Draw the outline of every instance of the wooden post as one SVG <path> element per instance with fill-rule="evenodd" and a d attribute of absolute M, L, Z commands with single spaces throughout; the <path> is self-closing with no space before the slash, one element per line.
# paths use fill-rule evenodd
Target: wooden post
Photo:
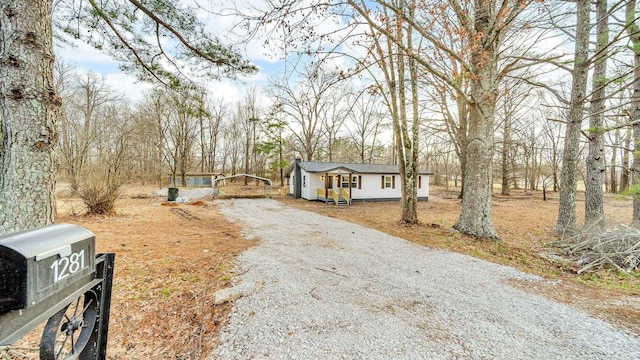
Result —
<path fill-rule="evenodd" d="M 353 176 L 351 172 L 349 175 L 349 201 L 351 201 L 352 195 L 352 186 Z"/>
<path fill-rule="evenodd" d="M 327 184 L 329 180 L 328 173 L 325 173 L 325 179 L 324 183 L 325 193 L 325 202 L 328 197 L 328 188 Z"/>

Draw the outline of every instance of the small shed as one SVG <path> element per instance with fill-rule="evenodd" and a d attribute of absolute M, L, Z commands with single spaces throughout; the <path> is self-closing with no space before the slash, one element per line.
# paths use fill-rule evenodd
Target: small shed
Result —
<path fill-rule="evenodd" d="M 182 180 L 181 175 L 176 175 L 175 184 L 173 180 L 172 175 L 168 175 L 168 187 L 212 187 L 214 180 L 220 177 L 224 177 L 226 175 L 219 173 L 187 173 L 185 176 L 186 184 L 182 184 Z"/>

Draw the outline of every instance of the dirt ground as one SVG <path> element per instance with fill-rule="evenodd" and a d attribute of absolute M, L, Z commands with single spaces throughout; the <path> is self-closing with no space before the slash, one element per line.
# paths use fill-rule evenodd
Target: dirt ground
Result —
<path fill-rule="evenodd" d="M 217 339 L 217 335 L 230 309 L 230 304 L 212 305 L 212 295 L 217 290 L 229 286 L 233 275 L 233 257 L 253 243 L 240 237 L 238 227 L 225 221 L 210 201 L 198 201 L 188 204 L 173 204 L 157 198 L 125 198 L 118 204 L 119 214 L 112 217 L 101 218 L 60 216 L 58 222 L 69 222 L 85 227 L 96 234 L 98 252 L 116 252 L 116 260 L 108 354 L 110 359 L 199 359 L 207 354 Z"/>
<path fill-rule="evenodd" d="M 226 222 L 217 211 L 212 199 L 184 204 L 168 203 L 166 199 L 149 196 L 156 188 L 127 188 L 117 204 L 117 214 L 110 216 L 82 216 L 82 205 L 79 199 L 58 196 L 58 223 L 72 223 L 88 229 L 96 235 L 96 253 L 111 252 L 116 253 L 108 346 L 108 359 L 201 359 L 208 353 L 217 340 L 219 330 L 231 308 L 230 304 L 213 305 L 213 292 L 230 285 L 233 276 L 234 256 L 256 242 L 243 239 L 239 234 L 239 226 Z M 29 358 L 37 358 L 37 348 L 41 329 L 25 337 L 24 343 L 16 343 Z"/>
<path fill-rule="evenodd" d="M 164 198 L 150 196 L 155 187 L 127 187 L 117 205 L 117 214 L 110 216 L 82 216 L 82 203 L 60 191 L 58 199 L 58 222 L 76 224 L 95 232 L 97 252 L 115 252 L 116 256 L 108 351 L 108 359 L 201 359 L 215 346 L 220 328 L 224 323 L 231 308 L 231 304 L 213 305 L 212 296 L 216 290 L 230 286 L 233 278 L 234 256 L 256 243 L 241 237 L 239 227 L 226 221 L 217 211 L 217 204 L 210 198 L 183 204 L 167 203 Z M 456 191 L 432 187 L 429 201 L 419 203 L 420 226 L 407 227 L 399 224 L 400 208 L 398 202 L 355 203 L 351 206 L 337 206 L 286 197 L 275 190 L 270 191 L 271 197 L 294 207 L 361 224 L 427 246 L 447 249 L 532 272 L 556 281 L 533 288 L 517 284 L 527 291 L 535 292 L 582 309 L 586 312 L 640 335 L 640 274 L 627 275 L 607 272 L 577 276 L 573 266 L 549 261 L 542 255 L 552 251 L 550 244 L 557 240 L 552 230 L 557 216 L 557 199 L 542 201 L 541 193 L 519 191 L 510 196 L 495 196 L 493 204 L 495 226 L 501 237 L 501 242 L 477 241 L 449 230 L 458 217 L 460 205 Z M 606 215 L 609 222 L 627 223 L 631 217 L 630 199 L 608 196 L 606 200 Z M 223 189 L 226 197 L 232 197 L 234 193 L 248 196 L 264 194 L 263 186 L 249 185 Z M 14 345 L 35 346 L 26 342 Z"/>

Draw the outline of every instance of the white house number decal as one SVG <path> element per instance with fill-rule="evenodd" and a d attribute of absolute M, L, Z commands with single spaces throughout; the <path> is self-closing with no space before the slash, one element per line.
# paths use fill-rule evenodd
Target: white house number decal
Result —
<path fill-rule="evenodd" d="M 53 276 L 54 274 L 53 283 L 57 282 L 81 270 L 85 267 L 85 251 L 81 250 L 66 257 L 63 257 L 54 261 L 50 268 L 53 269 Z"/>

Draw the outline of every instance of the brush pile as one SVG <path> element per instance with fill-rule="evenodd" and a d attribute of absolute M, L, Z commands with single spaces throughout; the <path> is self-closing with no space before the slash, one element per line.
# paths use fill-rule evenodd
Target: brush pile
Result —
<path fill-rule="evenodd" d="M 578 262 L 581 267 L 577 273 L 582 273 L 586 271 L 601 268 L 612 267 L 620 271 L 627 272 L 640 269 L 640 230 L 625 225 L 621 225 L 616 228 L 602 231 L 592 231 L 583 233 L 560 244 L 567 254 L 578 258 Z"/>

